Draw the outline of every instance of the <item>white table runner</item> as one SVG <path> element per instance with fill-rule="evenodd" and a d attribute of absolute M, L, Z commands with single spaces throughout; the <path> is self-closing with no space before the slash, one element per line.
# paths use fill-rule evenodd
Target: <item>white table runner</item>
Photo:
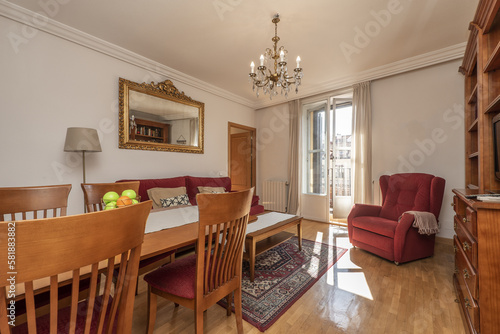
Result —
<path fill-rule="evenodd" d="M 188 206 L 169 210 L 155 211 L 151 211 L 146 224 L 145 233 L 150 233 L 162 230 L 176 227 L 196 222 L 198 221 L 198 206 Z M 257 221 L 248 224 L 247 229 L 247 234 L 254 232 L 282 221 L 295 217 L 294 215 L 275 212 L 271 212 L 265 214 L 259 215 Z"/>

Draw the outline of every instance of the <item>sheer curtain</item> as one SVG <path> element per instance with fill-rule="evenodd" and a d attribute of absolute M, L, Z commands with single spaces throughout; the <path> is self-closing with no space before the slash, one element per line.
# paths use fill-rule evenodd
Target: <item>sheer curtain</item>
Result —
<path fill-rule="evenodd" d="M 287 213 L 292 214 L 298 214 L 300 200 L 299 199 L 299 189 L 300 185 L 299 172 L 300 168 L 299 157 L 299 145 L 300 125 L 299 118 L 300 120 L 299 107 L 300 103 L 299 100 L 295 100 L 288 103 L 289 115 L 289 147 L 288 170 L 287 178 L 289 183 L 288 194 Z"/>
<path fill-rule="evenodd" d="M 372 167 L 371 126 L 371 102 L 370 81 L 353 85 L 353 140 L 352 157 L 353 173 L 352 177 L 353 183 L 353 194 L 352 199 L 353 203 L 364 203 L 368 204 L 372 203 Z"/>

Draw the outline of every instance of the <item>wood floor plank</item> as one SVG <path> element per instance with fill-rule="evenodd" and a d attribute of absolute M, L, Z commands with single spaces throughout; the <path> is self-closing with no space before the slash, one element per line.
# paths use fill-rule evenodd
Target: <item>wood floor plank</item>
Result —
<path fill-rule="evenodd" d="M 402 333 L 455 333 L 460 334 L 465 333 L 458 305 L 455 301 L 452 279 L 454 264 L 453 248 L 451 243 L 441 242 L 436 243 L 435 253 L 433 257 L 396 266 L 395 264 L 357 248 L 352 248 L 348 241 L 347 228 L 340 226 L 303 220 L 303 238 L 318 241 L 349 249 L 347 253 L 324 275 L 272 326 L 267 330 L 265 334 L 322 333 L 369 333 L 373 334 Z M 192 311 L 181 306 L 177 308 L 170 302 L 158 297 L 158 311 L 154 334 L 183 333 L 194 333 L 194 316 Z M 204 334 L 236 333 L 234 314 L 227 318 L 225 309 L 216 305 L 207 310 L 204 316 Z M 141 276 L 134 308 L 133 333 L 144 333 L 146 326 L 147 298 L 147 287 Z M 244 320 L 243 325 L 244 332 L 250 334 L 261 333 Z M 296 232 L 293 227 L 289 232 Z"/>

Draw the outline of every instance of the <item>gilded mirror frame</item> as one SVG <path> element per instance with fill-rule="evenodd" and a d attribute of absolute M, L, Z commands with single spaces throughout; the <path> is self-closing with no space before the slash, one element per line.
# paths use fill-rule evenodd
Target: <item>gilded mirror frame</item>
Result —
<path fill-rule="evenodd" d="M 192 99 L 176 88 L 170 80 L 166 80 L 158 83 L 151 82 L 150 84 L 145 83 L 139 84 L 119 77 L 119 148 L 124 149 L 144 150 L 178 152 L 193 153 L 204 154 L 204 103 Z M 179 137 L 176 144 L 160 142 L 151 142 L 135 139 L 136 135 L 132 134 L 131 125 L 137 127 L 135 120 L 131 117 L 129 108 L 130 104 L 130 95 L 131 91 L 148 95 L 169 101 L 189 107 L 193 107 L 198 109 L 198 122 L 197 127 L 198 131 L 197 142 L 196 146 L 183 144 L 187 141 L 183 136 Z"/>

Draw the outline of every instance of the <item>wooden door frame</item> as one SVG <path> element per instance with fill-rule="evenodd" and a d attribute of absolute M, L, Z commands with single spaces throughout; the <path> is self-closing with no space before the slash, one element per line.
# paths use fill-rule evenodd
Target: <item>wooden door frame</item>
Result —
<path fill-rule="evenodd" d="M 252 139 L 251 144 L 251 165 L 252 166 L 251 185 L 252 187 L 256 187 L 256 128 L 251 127 L 231 122 L 228 122 L 228 175 L 231 179 L 231 128 L 235 128 L 251 132 Z"/>

